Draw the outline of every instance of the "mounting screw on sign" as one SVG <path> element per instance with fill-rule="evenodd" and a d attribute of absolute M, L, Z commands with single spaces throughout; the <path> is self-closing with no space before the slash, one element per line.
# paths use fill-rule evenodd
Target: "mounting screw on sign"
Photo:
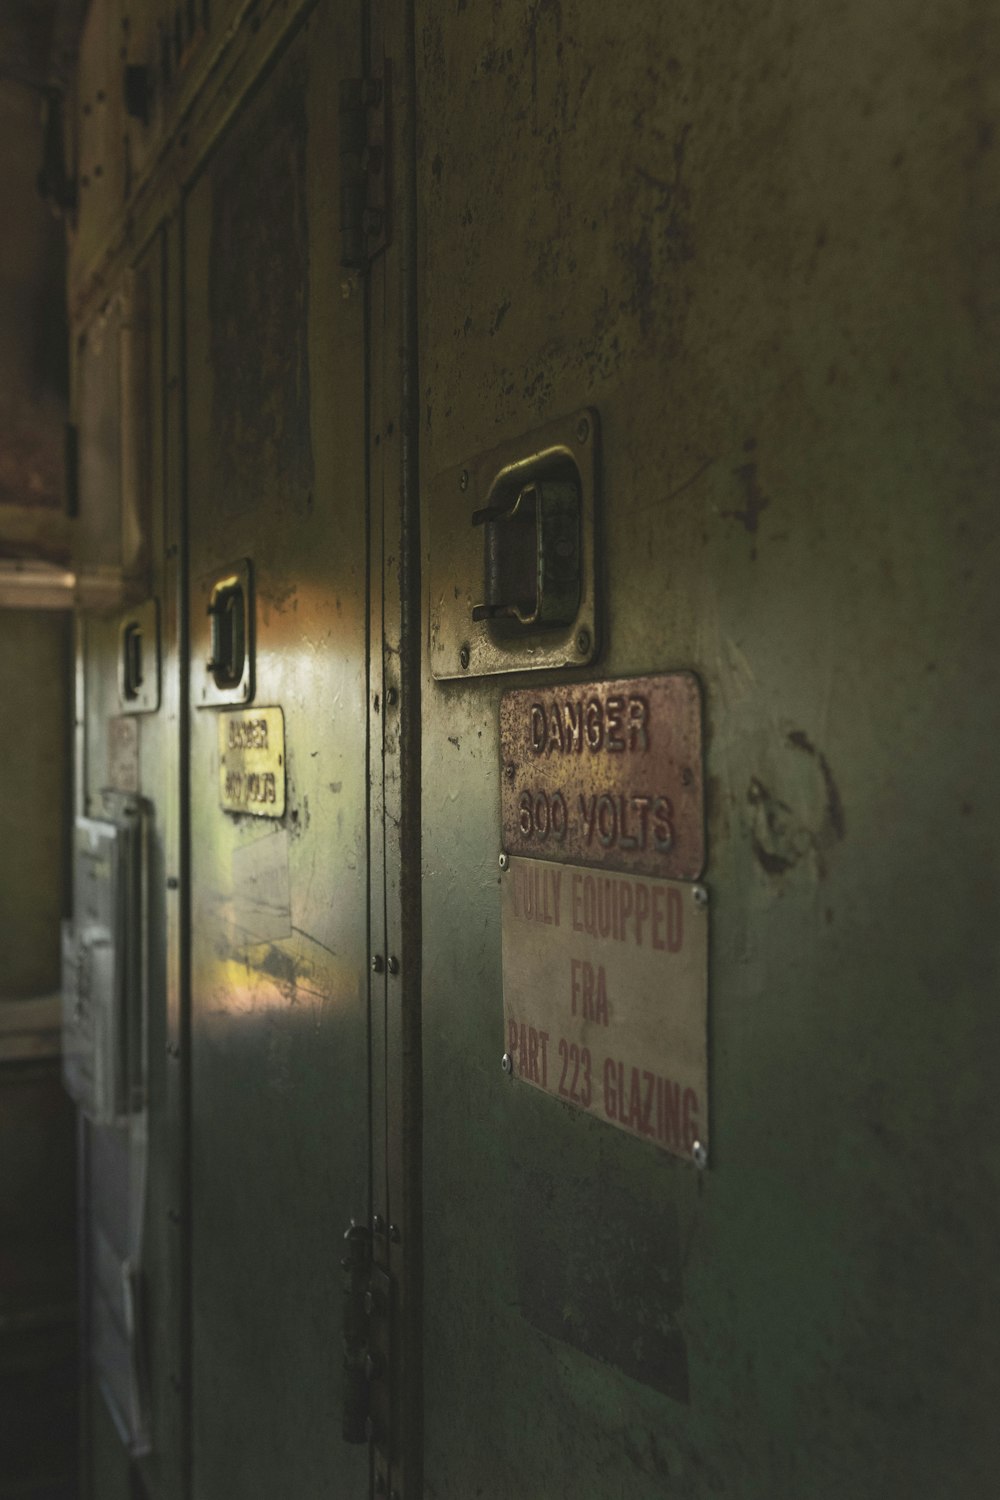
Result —
<path fill-rule="evenodd" d="M 706 909 L 709 903 L 709 894 L 706 888 L 702 885 L 695 885 L 692 892 L 692 896 L 695 906 L 700 909 Z"/>
<path fill-rule="evenodd" d="M 503 1072 L 509 1076 L 513 1076 L 513 1067 L 514 1069 L 513 1059 L 510 1053 L 504 1052 L 501 1062 Z"/>
<path fill-rule="evenodd" d="M 708 1162 L 708 1154 L 706 1146 L 701 1141 L 695 1140 L 692 1145 L 691 1150 L 691 1154 L 694 1165 L 700 1170 L 704 1170 L 707 1166 Z"/>
<path fill-rule="evenodd" d="M 591 638 L 588 630 L 582 630 L 577 633 L 576 642 L 577 651 L 581 655 L 585 655 L 589 652 L 591 644 Z"/>
<path fill-rule="evenodd" d="M 499 854 L 498 861 L 499 867 L 501 871 L 506 871 L 509 866 L 509 857 L 506 852 L 502 852 Z"/>

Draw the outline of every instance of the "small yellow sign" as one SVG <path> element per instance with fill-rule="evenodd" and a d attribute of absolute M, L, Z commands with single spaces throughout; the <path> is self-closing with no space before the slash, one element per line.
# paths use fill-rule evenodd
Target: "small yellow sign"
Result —
<path fill-rule="evenodd" d="M 280 707 L 265 707 L 221 713 L 218 717 L 220 806 L 227 811 L 274 818 L 283 817 L 286 797 L 284 724 L 283 711 Z"/>

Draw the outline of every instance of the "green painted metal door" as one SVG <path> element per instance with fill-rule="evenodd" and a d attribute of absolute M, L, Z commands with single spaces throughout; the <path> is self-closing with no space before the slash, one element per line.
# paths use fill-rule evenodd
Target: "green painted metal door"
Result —
<path fill-rule="evenodd" d="M 977 58 L 996 41 L 996 17 L 978 2 L 934 18 L 906 0 L 734 8 L 564 0 L 509 7 L 416 0 L 423 559 L 431 577 L 458 515 L 456 495 L 483 452 L 590 406 L 602 424 L 598 574 L 603 596 L 600 657 L 586 669 L 482 676 L 457 649 L 449 681 L 423 671 L 422 837 L 425 1493 L 436 1500 L 662 1500 L 663 1496 L 880 1500 L 994 1494 L 997 1469 L 997 1094 L 983 1061 L 994 1052 L 997 681 L 996 320 L 988 231 L 1000 207 L 990 153 L 996 109 Z M 503 689 L 676 670 L 698 673 L 706 706 L 712 1157 L 703 1173 L 503 1072 L 500 701 Z M 486 595 L 479 579 L 454 573 L 454 598 Z M 424 590 L 429 620 L 449 590 Z"/>
<path fill-rule="evenodd" d="M 357 71 L 358 29 L 339 6 L 314 9 L 239 113 L 191 189 L 184 206 L 190 616 L 191 1128 L 192 1443 L 194 1496 L 359 1496 L 368 1493 L 368 1450 L 341 1443 L 341 1259 L 343 1234 L 352 1216 L 367 1219 L 369 1200 L 367 701 L 368 646 L 364 420 L 364 320 L 360 302 L 342 296 L 337 217 L 337 79 Z M 222 601 L 211 668 L 213 592 Z M 253 681 L 241 680 L 243 652 Z"/>

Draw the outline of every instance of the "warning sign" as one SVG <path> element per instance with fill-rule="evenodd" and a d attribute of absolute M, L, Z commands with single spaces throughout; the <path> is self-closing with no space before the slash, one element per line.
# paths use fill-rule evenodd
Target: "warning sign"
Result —
<path fill-rule="evenodd" d="M 708 909 L 705 888 L 687 883 L 513 857 L 502 877 L 502 939 L 506 1065 L 514 1077 L 674 1154 L 704 1163 L 708 1141 L 707 1003 Z"/>

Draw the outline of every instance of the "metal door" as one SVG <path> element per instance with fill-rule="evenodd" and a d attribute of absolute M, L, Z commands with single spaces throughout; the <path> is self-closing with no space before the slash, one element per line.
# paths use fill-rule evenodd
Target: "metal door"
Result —
<path fill-rule="evenodd" d="M 997 728 L 991 504 L 998 448 L 986 414 L 997 393 L 983 298 L 996 184 L 986 185 L 972 79 L 987 22 L 980 6 L 924 29 L 905 0 L 878 7 L 769 5 L 756 11 L 568 0 L 504 7 L 416 1 L 421 441 L 426 611 L 422 775 L 424 1241 L 428 1296 L 424 1351 L 425 1491 L 436 1500 L 797 1496 L 820 1500 L 992 1494 L 996 1471 L 997 1325 L 992 1299 L 997 1103 L 980 1062 L 995 1025 L 985 979 L 996 963 L 988 851 L 995 846 L 997 798 L 988 792 Z M 503 1068 L 501 695 L 530 687 L 543 708 L 564 686 L 682 669 L 697 674 L 705 700 L 711 1153 L 706 1170 L 555 1099 Z M 599 641 L 584 639 L 578 668 L 508 649 L 503 677 L 477 647 L 476 601 L 497 602 L 488 549 L 468 545 L 486 454 L 539 452 L 538 428 L 591 410 L 601 426 L 596 575 Z M 468 629 L 442 670 L 440 620 L 461 605 Z"/>
<path fill-rule="evenodd" d="M 368 1491 L 367 1450 L 341 1444 L 341 1242 L 351 1216 L 367 1219 L 369 1200 L 367 697 L 368 652 L 363 299 L 343 294 L 337 222 L 337 80 L 358 70 L 359 31 L 343 7 L 325 4 L 312 11 L 269 69 L 194 182 L 184 205 L 190 663 L 189 768 L 191 919 L 191 1393 L 194 1496 L 361 1495 Z"/>

